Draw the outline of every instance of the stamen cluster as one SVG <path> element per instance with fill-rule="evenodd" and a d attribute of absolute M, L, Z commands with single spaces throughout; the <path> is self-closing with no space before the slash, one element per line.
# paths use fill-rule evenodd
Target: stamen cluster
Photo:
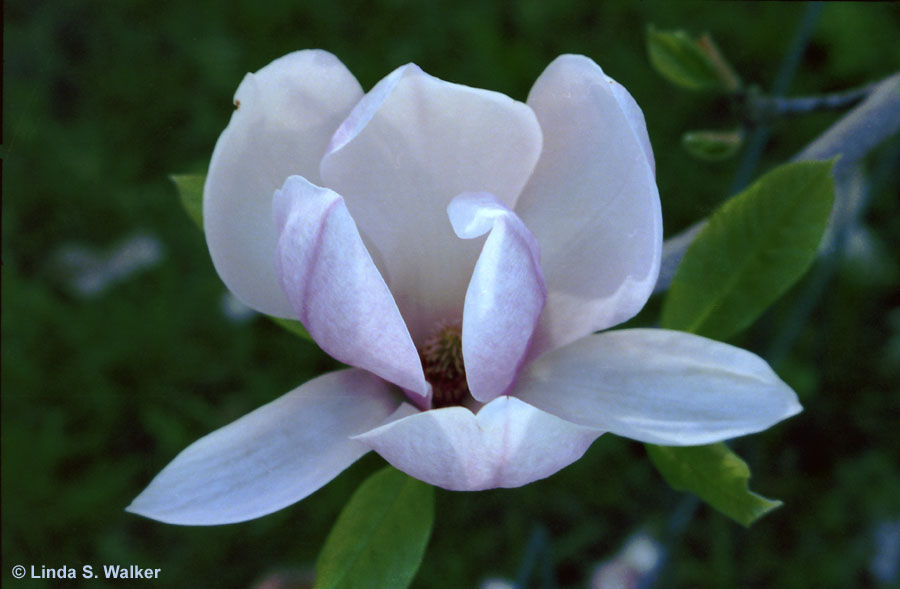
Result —
<path fill-rule="evenodd" d="M 469 394 L 462 352 L 461 329 L 460 324 L 450 324 L 442 327 L 424 343 L 420 351 L 425 377 L 432 386 L 433 390 L 432 408 L 437 408 L 461 404 Z"/>

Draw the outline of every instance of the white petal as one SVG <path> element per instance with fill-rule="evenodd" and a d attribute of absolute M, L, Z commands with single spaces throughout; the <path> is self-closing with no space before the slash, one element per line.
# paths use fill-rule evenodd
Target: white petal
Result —
<path fill-rule="evenodd" d="M 446 208 L 452 198 L 463 192 L 489 192 L 510 207 L 530 176 L 540 151 L 541 137 L 536 118 L 528 106 L 497 93 L 444 82 L 409 64 L 397 70 L 373 87 L 336 133 L 329 152 L 323 160 L 321 170 L 325 185 L 341 194 L 363 234 L 384 257 L 376 261 L 391 289 L 415 341 L 421 345 L 441 321 L 460 320 L 467 283 L 481 244 L 457 240 L 446 218 Z"/>
<path fill-rule="evenodd" d="M 522 364 L 546 298 L 546 288 L 541 271 L 537 242 L 518 217 L 489 193 L 464 193 L 453 200 L 447 208 L 455 232 L 460 238 L 471 239 L 490 232 L 479 257 L 466 294 L 462 326 L 462 348 L 468 386 L 474 398 L 484 404 L 509 391 Z"/>
<path fill-rule="evenodd" d="M 350 438 L 388 420 L 400 403 L 395 388 L 374 376 L 361 370 L 351 369 L 327 374 L 317 378 L 197 441 L 182 452 L 153 479 L 150 484 L 128 507 L 128 511 L 167 523 L 187 525 L 216 525 L 248 520 L 274 512 L 304 498 L 327 483 L 369 450 L 367 446 Z"/>
<path fill-rule="evenodd" d="M 539 241 L 549 296 L 535 340 L 534 354 L 566 344 L 592 332 L 617 324 L 638 313 L 650 295 L 658 273 L 662 238 L 661 206 L 654 177 L 652 154 L 640 110 L 627 93 L 587 57 L 565 55 L 552 62 L 533 86 L 527 102 L 539 117 L 544 139 L 544 149 L 533 175 L 516 206 L 516 211 Z"/>
<path fill-rule="evenodd" d="M 279 233 L 277 264 L 282 284 L 295 313 L 321 348 L 333 357 L 345 363 L 368 370 L 404 388 L 426 397 L 429 390 L 418 354 L 392 295 L 375 265 L 341 196 L 331 190 L 315 186 L 302 177 L 292 176 L 274 196 L 273 205 L 276 226 Z"/>
<path fill-rule="evenodd" d="M 395 467 L 425 482 L 451 490 L 479 490 L 500 487 L 517 487 L 551 475 L 580 458 L 589 446 L 602 432 L 578 426 L 541 411 L 516 398 L 503 396 L 487 404 L 475 415 L 469 409 L 457 406 L 423 412 L 399 419 L 356 437 L 370 446 Z"/>
<path fill-rule="evenodd" d="M 336 57 L 324 51 L 309 50 L 292 53 L 245 77 L 235 95 L 236 111 L 215 146 L 204 190 L 204 229 L 212 260 L 222 280 L 241 301 L 261 312 L 282 317 L 294 317 L 281 288 L 274 267 L 276 236 L 271 214 L 271 195 L 293 173 L 319 183 L 319 163 L 332 134 L 363 94 L 358 82 Z"/>
<path fill-rule="evenodd" d="M 639 142 L 653 174 L 655 175 L 655 162 L 651 144 L 649 138 L 644 117 L 642 111 L 635 100 L 623 86 L 607 75 L 606 78 L 609 86 L 618 102 L 620 107 L 628 120 L 637 141 Z"/>
<path fill-rule="evenodd" d="M 627 329 L 590 336 L 542 356 L 520 375 L 514 394 L 528 403 L 567 420 L 645 442 L 671 446 L 707 444 L 763 430 L 801 411 L 797 396 L 760 357 L 740 348 L 687 333 L 658 329 Z"/>

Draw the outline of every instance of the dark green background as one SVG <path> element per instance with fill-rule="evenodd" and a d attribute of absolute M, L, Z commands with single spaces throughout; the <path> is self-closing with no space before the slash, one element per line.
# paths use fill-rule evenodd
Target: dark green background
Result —
<path fill-rule="evenodd" d="M 163 569 L 158 586 L 247 587 L 275 568 L 309 568 L 340 508 L 361 480 L 383 462 L 371 454 L 307 500 L 259 521 L 213 528 L 184 528 L 157 523 L 123 512 L 123 508 L 174 455 L 192 441 L 335 365 L 322 352 L 262 319 L 234 325 L 220 313 L 221 285 L 210 264 L 202 236 L 181 209 L 167 173 L 202 171 L 232 109 L 231 97 L 243 75 L 294 49 L 320 47 L 337 54 L 367 89 L 399 64 L 414 61 L 435 76 L 524 98 L 533 80 L 558 53 L 586 53 L 629 89 L 644 110 L 653 143 L 667 235 L 708 214 L 727 192 L 738 160 L 713 165 L 689 159 L 678 143 L 683 130 L 731 126 L 732 116 L 723 100 L 676 90 L 651 70 L 644 51 L 645 25 L 711 32 L 746 81 L 770 86 L 807 6 L 792 4 L 573 1 L 477 2 L 291 2 L 7 0 L 4 8 L 2 294 L 2 583 L 39 587 L 42 581 L 13 581 L 11 566 L 132 564 Z M 896 139 L 867 161 L 875 183 L 865 218 L 869 247 L 847 248 L 831 263 L 836 272 L 820 295 L 805 298 L 806 280 L 737 343 L 764 355 L 798 310 L 809 310 L 778 370 L 799 392 L 807 411 L 772 430 L 734 444 L 754 470 L 753 488 L 787 503 L 747 531 L 701 505 L 673 543 L 661 587 L 831 587 L 876 586 L 867 566 L 875 551 L 874 531 L 881 521 L 900 522 L 900 451 L 898 383 L 900 371 L 900 208 L 896 196 Z M 518 489 L 469 494 L 438 491 L 436 527 L 416 587 L 470 587 L 491 574 L 515 579 L 534 530 L 546 531 L 553 576 L 559 586 L 584 586 L 592 568 L 641 527 L 663 538 L 683 497 L 665 487 L 638 444 L 604 435 L 577 464 L 547 480 Z M 825 4 L 790 93 L 836 91 L 886 76 L 900 63 L 898 5 Z M 62 244 L 80 243 L 103 252 L 138 231 L 156 235 L 164 249 L 163 261 L 88 299 L 72 292 L 54 257 Z M 837 118 L 833 113 L 776 123 L 760 171 L 788 158 Z M 653 300 L 640 321 L 653 322 L 659 302 Z"/>

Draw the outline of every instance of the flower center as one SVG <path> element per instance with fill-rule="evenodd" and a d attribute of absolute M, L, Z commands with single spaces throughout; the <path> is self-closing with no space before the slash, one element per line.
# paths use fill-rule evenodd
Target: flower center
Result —
<path fill-rule="evenodd" d="M 461 326 L 457 323 L 441 325 L 436 332 L 426 340 L 419 353 L 421 358 L 426 379 L 432 386 L 433 391 L 432 404 L 433 408 L 437 408 L 461 404 L 469 395 L 469 389 L 467 384 L 461 344 Z"/>

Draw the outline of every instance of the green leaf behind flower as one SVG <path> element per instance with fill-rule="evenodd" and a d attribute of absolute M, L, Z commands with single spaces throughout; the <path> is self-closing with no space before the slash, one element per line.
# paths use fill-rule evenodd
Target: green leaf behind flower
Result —
<path fill-rule="evenodd" d="M 203 230 L 203 216 L 202 212 L 203 192 L 206 175 L 202 174 L 174 174 L 169 177 L 174 183 L 181 202 L 189 217 Z M 313 341 L 313 339 L 305 328 L 302 323 L 298 321 L 270 316 L 266 316 L 272 321 L 284 329 L 309 341 Z"/>
<path fill-rule="evenodd" d="M 739 78 L 708 35 L 695 39 L 683 30 L 669 31 L 659 31 L 650 25 L 647 30 L 647 50 L 649 59 L 654 68 L 669 81 L 683 88 L 691 90 L 707 90 L 734 91 L 740 88 L 741 83 Z"/>
<path fill-rule="evenodd" d="M 696 494 L 716 509 L 744 526 L 748 526 L 767 513 L 781 506 L 783 502 L 765 498 L 749 490 L 748 485 L 750 471 L 746 463 L 723 443 L 691 447 L 667 447 L 645 444 L 651 460 L 671 487 L 677 490 L 687 490 Z"/>
<path fill-rule="evenodd" d="M 271 316 L 267 316 L 270 320 L 284 329 L 292 333 L 310 341 L 315 341 L 300 321 Z"/>
<path fill-rule="evenodd" d="M 727 340 L 751 324 L 804 274 L 814 260 L 833 205 L 832 162 L 801 162 L 782 165 L 765 175 L 743 192 L 728 201 L 716 211 L 688 249 L 674 277 L 662 309 L 661 324 L 665 328 L 686 331 L 719 340 Z"/>
<path fill-rule="evenodd" d="M 773 302 L 801 277 L 814 260 L 833 205 L 832 162 L 802 162 L 782 166 L 765 175 L 745 191 L 720 207 L 689 248 L 675 276 L 662 310 L 661 326 L 725 340 L 748 326 Z M 673 488 L 690 491 L 724 514 L 746 526 L 782 504 L 752 492 L 748 487 L 750 472 L 746 464 L 723 443 L 692 447 L 664 447 L 646 444 L 647 451 L 658 470 Z"/>
<path fill-rule="evenodd" d="M 203 194 L 203 188 L 206 176 L 203 174 L 174 174 L 169 176 L 176 187 L 181 203 L 188 215 L 202 230 L 203 226 L 202 206 Z"/>
<path fill-rule="evenodd" d="M 434 490 L 432 486 L 412 478 L 392 467 L 387 467 L 370 476 L 358 489 L 344 508 L 328 537 L 316 563 L 316 589 L 385 587 L 400 588 L 409 586 L 422 561 L 431 532 L 434 518 Z"/>
<path fill-rule="evenodd" d="M 737 153 L 743 142 L 743 135 L 740 130 L 726 131 L 699 130 L 687 132 L 682 136 L 682 145 L 692 156 L 705 161 L 720 161 L 731 157 Z"/>

